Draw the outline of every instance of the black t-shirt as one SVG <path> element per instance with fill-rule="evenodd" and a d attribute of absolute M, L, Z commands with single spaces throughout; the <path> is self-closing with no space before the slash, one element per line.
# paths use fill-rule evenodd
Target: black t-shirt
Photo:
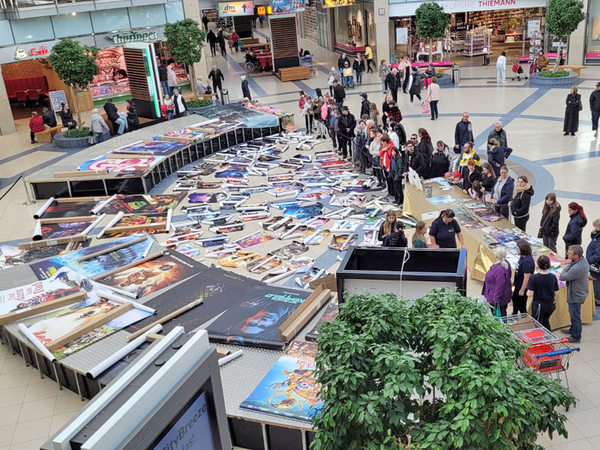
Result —
<path fill-rule="evenodd" d="M 556 276 L 550 273 L 544 274 L 539 273 L 531 275 L 527 287 L 527 289 L 534 293 L 533 298 L 536 300 L 546 301 L 555 299 L 555 293 L 559 288 Z"/>
<path fill-rule="evenodd" d="M 533 257 L 530 255 L 526 256 L 521 256 L 519 260 L 517 268 L 515 272 L 514 282 L 515 290 L 518 291 L 520 290 L 523 284 L 524 276 L 526 274 L 533 274 L 535 270 L 535 265 Z"/>
<path fill-rule="evenodd" d="M 452 220 L 449 224 L 444 223 L 442 218 L 440 217 L 432 223 L 429 234 L 435 238 L 437 244 L 441 248 L 457 248 L 456 239 L 456 235 L 462 231 L 456 220 Z"/>

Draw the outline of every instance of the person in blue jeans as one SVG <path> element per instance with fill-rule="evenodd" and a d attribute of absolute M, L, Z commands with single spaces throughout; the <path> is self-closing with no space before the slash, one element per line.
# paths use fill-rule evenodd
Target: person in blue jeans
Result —
<path fill-rule="evenodd" d="M 353 71 L 348 62 L 345 62 L 344 66 L 342 70 L 343 83 L 345 87 L 352 87 L 353 85 Z"/>
<path fill-rule="evenodd" d="M 567 257 L 570 261 L 569 265 L 564 269 L 560 275 L 560 280 L 566 282 L 567 292 L 567 300 L 571 322 L 571 327 L 567 330 L 562 330 L 563 333 L 570 334 L 569 343 L 577 343 L 581 341 L 582 328 L 581 313 L 581 306 L 585 301 L 589 293 L 589 286 L 588 282 L 589 274 L 589 264 L 583 256 L 583 248 L 579 245 L 571 245 L 567 251 Z"/>

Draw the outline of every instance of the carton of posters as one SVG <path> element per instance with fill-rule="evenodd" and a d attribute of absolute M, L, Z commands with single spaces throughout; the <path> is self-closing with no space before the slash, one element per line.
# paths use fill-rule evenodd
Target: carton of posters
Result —
<path fill-rule="evenodd" d="M 81 279 L 76 273 L 68 270 L 63 270 L 50 279 L 36 282 L 26 285 L 6 290 L 0 292 L 0 315 L 4 315 L 64 297 L 76 293 L 80 291 L 79 286 Z"/>
<path fill-rule="evenodd" d="M 114 198 L 106 205 L 102 209 L 98 214 L 104 213 L 109 214 L 115 214 L 122 212 L 125 214 L 154 214 L 163 213 L 170 209 L 174 209 L 185 196 L 185 192 L 176 194 L 154 195 L 118 195 Z"/>
<path fill-rule="evenodd" d="M 160 163 L 165 158 L 164 156 L 134 157 L 130 159 L 110 159 L 105 156 L 101 156 L 101 157 L 85 162 L 78 167 L 77 170 L 82 171 L 94 171 L 107 170 L 110 172 L 144 172 L 150 169 L 150 167 Z"/>
<path fill-rule="evenodd" d="M 92 291 L 89 298 L 76 304 L 54 311 L 29 327 L 29 331 L 45 346 L 68 333 L 84 325 L 91 320 L 108 313 L 121 304 L 99 297 Z M 135 308 L 130 310 L 101 326 L 79 337 L 53 352 L 54 356 L 59 360 L 107 336 L 142 319 L 152 316 L 151 312 Z"/>
<path fill-rule="evenodd" d="M 156 316 L 143 320 L 128 328 L 127 331 L 132 333 L 184 306 L 202 297 L 204 303 L 191 309 L 171 320 L 163 324 L 163 334 L 167 334 L 176 326 L 184 326 L 186 332 L 193 331 L 203 324 L 219 315 L 234 305 L 239 303 L 245 292 L 252 288 L 257 283 L 255 281 L 218 268 L 206 268 L 200 270 L 197 275 L 162 293 L 145 302 L 144 305 L 156 309 Z"/>
<path fill-rule="evenodd" d="M 62 218 L 71 217 L 82 217 L 89 216 L 92 209 L 96 206 L 98 202 L 90 201 L 92 202 L 62 202 L 54 201 L 43 213 L 40 218 L 43 219 Z"/>
<path fill-rule="evenodd" d="M 324 312 L 319 319 L 315 325 L 310 331 L 306 333 L 306 339 L 310 341 L 316 341 L 319 335 L 321 325 L 325 322 L 329 322 L 334 321 L 338 314 L 338 306 L 337 297 L 334 297 L 328 304 Z"/>
<path fill-rule="evenodd" d="M 66 250 L 69 244 L 60 244 L 62 245 L 47 246 L 28 249 L 20 249 L 16 246 L 0 245 L 0 269 L 4 269 L 24 264 L 28 264 L 42 259 L 55 256 Z"/>
<path fill-rule="evenodd" d="M 67 267 L 88 278 L 105 273 L 109 271 L 126 265 L 142 258 L 142 256 L 152 240 L 150 239 L 129 246 L 79 263 L 78 260 L 84 256 L 139 238 L 137 235 L 117 239 L 105 242 L 99 245 L 71 252 L 31 264 L 30 267 L 39 279 L 46 279 L 51 277 L 64 267 Z"/>
<path fill-rule="evenodd" d="M 320 388 L 315 376 L 317 347 L 315 343 L 294 340 L 283 356 L 279 359 L 246 400 L 239 404 L 241 408 L 260 411 L 269 414 L 279 415 L 310 422 L 323 403 L 319 396 Z"/>
<path fill-rule="evenodd" d="M 184 148 L 185 144 L 177 142 L 157 141 L 148 141 L 146 142 L 138 141 L 112 151 L 111 153 L 118 154 L 129 154 L 145 156 L 155 156 L 157 155 L 168 156 Z"/>
<path fill-rule="evenodd" d="M 228 310 L 207 328 L 210 340 L 238 345 L 244 345 L 280 349 L 284 347 L 285 342 L 281 341 L 279 335 L 279 328 L 283 323 L 310 294 L 308 291 L 288 288 L 280 288 L 275 286 L 257 285 L 243 296 L 242 301 Z"/>
<path fill-rule="evenodd" d="M 203 266 L 198 263 L 174 252 L 168 251 L 165 255 L 145 262 L 126 270 L 98 280 L 98 283 L 105 285 L 117 292 L 125 292 L 133 294 L 138 298 L 148 295 L 192 276 Z"/>

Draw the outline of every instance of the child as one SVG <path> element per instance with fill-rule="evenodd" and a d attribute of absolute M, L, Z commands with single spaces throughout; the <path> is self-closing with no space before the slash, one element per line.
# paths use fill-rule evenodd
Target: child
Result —
<path fill-rule="evenodd" d="M 455 172 L 453 175 L 453 179 L 451 182 L 451 184 L 453 184 L 457 186 L 462 189 L 463 187 L 463 183 L 462 174 L 459 172 Z"/>

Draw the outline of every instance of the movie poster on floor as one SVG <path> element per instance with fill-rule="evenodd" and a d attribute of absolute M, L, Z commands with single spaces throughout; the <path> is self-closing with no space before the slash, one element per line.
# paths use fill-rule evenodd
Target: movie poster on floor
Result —
<path fill-rule="evenodd" d="M 323 403 L 320 397 L 320 386 L 317 382 L 315 374 L 316 366 L 315 359 L 317 352 L 317 347 L 316 343 L 293 340 L 285 353 L 275 364 L 250 395 L 240 404 L 241 408 L 277 415 L 310 422 L 318 410 L 322 407 Z"/>
<path fill-rule="evenodd" d="M 25 264 L 29 264 L 36 261 L 55 256 L 66 250 L 69 244 L 59 244 L 61 245 L 48 246 L 26 249 L 20 249 L 16 246 L 4 245 L 0 245 L 0 270 Z"/>
<path fill-rule="evenodd" d="M 102 209 L 98 214 L 115 214 L 122 212 L 125 214 L 157 214 L 167 212 L 168 209 L 174 209 L 185 196 L 185 192 L 175 194 L 155 195 L 118 195 L 114 198 L 106 205 Z"/>
<path fill-rule="evenodd" d="M 151 234 L 166 233 L 166 227 L 167 217 L 166 213 L 161 215 L 136 215 L 124 216 L 113 227 L 135 227 L 130 230 L 122 229 L 114 233 L 111 228 L 107 229 L 104 234 L 106 237 L 115 238 L 129 236 L 133 234 Z M 142 229 L 138 228 L 141 225 L 149 225 L 149 228 Z"/>
<path fill-rule="evenodd" d="M 41 225 L 41 239 L 56 239 L 79 235 L 89 227 L 92 222 L 88 221 L 82 222 L 72 222 L 50 223 L 45 223 Z M 36 240 L 36 236 L 34 236 L 33 240 Z"/>
<path fill-rule="evenodd" d="M 87 217 L 91 215 L 90 211 L 99 203 L 95 201 L 87 202 L 61 202 L 55 201 L 43 213 L 40 218 L 43 219 L 66 218 L 71 217 Z"/>
<path fill-rule="evenodd" d="M 203 303 L 187 311 L 173 319 L 163 324 L 163 334 L 167 334 L 176 326 L 183 326 L 187 332 L 192 331 L 240 302 L 245 292 L 253 287 L 257 282 L 242 276 L 217 268 L 207 268 L 201 270 L 198 274 L 188 279 L 166 291 L 144 302 L 144 305 L 156 309 L 156 316 L 143 320 L 128 328 L 127 331 L 133 333 L 160 318 L 201 298 L 203 299 Z"/>
<path fill-rule="evenodd" d="M 6 290 L 0 292 L 0 315 L 12 313 L 67 296 L 76 293 L 80 291 L 79 285 L 82 279 L 79 275 L 67 269 L 65 269 L 50 279 L 39 281 L 29 284 Z"/>
<path fill-rule="evenodd" d="M 91 160 L 85 162 L 76 168 L 79 171 L 98 171 L 107 170 L 110 172 L 143 172 L 148 170 L 166 158 L 163 156 L 136 157 L 132 155 L 132 158 L 128 159 L 114 158 L 108 158 L 104 156 Z"/>
<path fill-rule="evenodd" d="M 231 308 L 227 311 L 208 327 L 209 338 L 214 341 L 237 345 L 243 345 L 277 349 L 282 349 L 286 343 L 279 338 L 279 328 L 285 321 L 304 301 L 310 294 L 308 291 L 264 285 L 256 286 L 243 296 L 241 303 Z"/>
<path fill-rule="evenodd" d="M 203 267 L 201 264 L 175 252 L 167 250 L 166 254 L 157 258 L 150 260 L 126 270 L 98 280 L 98 283 L 102 284 L 117 292 L 133 294 L 138 298 L 151 294 L 169 286 L 173 285 L 194 275 Z"/>
<path fill-rule="evenodd" d="M 150 238 L 145 240 L 128 246 L 113 252 L 104 254 L 86 261 L 78 262 L 79 259 L 87 255 L 136 239 L 140 237 L 136 235 L 112 240 L 98 245 L 59 255 L 49 259 L 33 263 L 29 266 L 40 280 L 49 278 L 55 275 L 62 267 L 67 267 L 75 271 L 85 277 L 90 278 L 124 266 L 137 260 L 141 259 L 151 242 L 155 242 Z"/>
<path fill-rule="evenodd" d="M 169 156 L 186 147 L 184 143 L 154 140 L 156 141 L 138 141 L 112 151 L 111 153 L 118 154 L 130 154 L 144 156 Z"/>

